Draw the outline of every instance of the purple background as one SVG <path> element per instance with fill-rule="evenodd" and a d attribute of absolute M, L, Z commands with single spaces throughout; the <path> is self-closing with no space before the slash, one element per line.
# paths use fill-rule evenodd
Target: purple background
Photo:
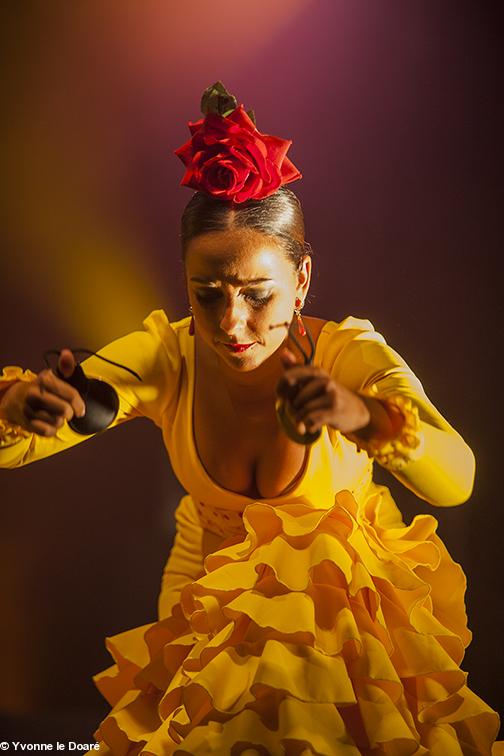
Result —
<path fill-rule="evenodd" d="M 502 708 L 502 509 L 500 489 L 502 429 L 500 359 L 502 296 L 497 271 L 502 166 L 501 69 L 502 26 L 497 3 L 423 0 L 257 0 L 252 5 L 233 2 L 45 2 L 2 5 L 0 33 L 6 118 L 1 135 L 3 208 L 0 292 L 3 325 L 0 363 L 41 369 L 44 348 L 82 345 L 94 349 L 138 327 L 151 310 L 162 307 L 173 320 L 187 314 L 178 244 L 178 220 L 191 192 L 178 186 L 184 169 L 172 151 L 187 139 L 187 121 L 198 118 L 202 90 L 218 78 L 257 116 L 259 130 L 294 140 L 289 155 L 304 175 L 293 187 L 302 200 L 316 267 L 308 313 L 338 321 L 349 314 L 369 318 L 418 373 L 431 399 L 474 448 L 479 466 L 473 498 L 460 509 L 432 509 L 381 472 L 380 479 L 390 485 L 407 521 L 417 512 L 430 512 L 439 518 L 439 533 L 468 576 L 467 606 L 474 639 L 463 662 L 472 689 L 496 709 Z M 182 493 L 170 470 L 158 429 L 139 419 L 59 456 L 1 475 L 0 568 L 3 732 L 22 738 L 91 740 L 91 733 L 109 708 L 94 687 L 90 676 L 113 663 L 103 645 L 104 637 L 154 620 L 160 576 L 171 545 L 174 509 Z"/>

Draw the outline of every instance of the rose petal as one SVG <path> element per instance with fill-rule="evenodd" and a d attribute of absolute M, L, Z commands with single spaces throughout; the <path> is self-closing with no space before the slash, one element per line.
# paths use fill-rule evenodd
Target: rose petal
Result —
<path fill-rule="evenodd" d="M 268 196 L 276 191 L 282 183 L 281 173 L 276 165 L 270 161 L 266 161 L 265 168 L 265 175 L 264 186 L 261 192 L 267 192 L 257 198 L 263 198 L 264 196 Z"/>
<path fill-rule="evenodd" d="M 202 180 L 204 185 L 213 192 L 226 193 L 234 191 L 236 184 L 236 173 L 231 166 L 225 166 L 221 164 L 214 165 L 214 167 L 204 171 L 202 175 Z"/>
<path fill-rule="evenodd" d="M 244 129 L 254 134 L 258 132 L 255 125 L 246 112 L 242 104 L 240 104 L 227 118 L 227 119 L 236 123 Z"/>
<path fill-rule="evenodd" d="M 207 165 L 202 172 L 202 180 L 205 186 L 214 193 L 223 193 L 230 196 L 241 189 L 247 179 L 248 171 L 242 167 L 232 163 L 231 161 L 217 162 L 210 166 Z"/>
<path fill-rule="evenodd" d="M 246 150 L 250 158 L 254 163 L 260 172 L 262 173 L 264 166 L 265 161 L 267 157 L 267 151 L 265 146 L 263 142 L 258 141 L 254 141 L 241 146 L 241 148 Z"/>
<path fill-rule="evenodd" d="M 286 140 L 270 135 L 262 135 L 262 138 L 267 148 L 269 158 L 278 165 L 280 166 L 285 157 L 288 150 L 292 143 L 292 140 Z"/>
<path fill-rule="evenodd" d="M 296 167 L 289 159 L 290 158 L 285 157 L 281 169 L 282 175 L 282 179 L 283 183 L 288 183 L 295 180 L 302 178 L 302 174 Z"/>
<path fill-rule="evenodd" d="M 246 151 L 240 148 L 234 147 L 230 147 L 230 153 L 238 162 L 242 163 L 248 167 L 248 169 L 254 172 L 257 172 L 257 166 L 254 160 L 251 159 L 250 155 L 247 155 Z"/>
<path fill-rule="evenodd" d="M 233 198 L 233 202 L 240 203 L 252 198 L 257 198 L 261 192 L 263 185 L 263 181 L 260 175 L 256 174 L 257 175 L 251 175 L 242 190 L 236 193 Z"/>
<path fill-rule="evenodd" d="M 174 152 L 183 162 L 186 166 L 192 158 L 193 151 L 192 140 L 185 143 L 174 151 Z"/>
<path fill-rule="evenodd" d="M 180 185 L 188 186 L 197 190 L 200 188 L 200 182 L 195 176 L 194 172 L 189 168 L 185 173 Z"/>
<path fill-rule="evenodd" d="M 205 129 L 205 132 L 213 132 L 219 134 L 223 134 L 227 133 L 232 125 L 232 123 L 228 123 L 229 119 L 219 115 L 215 113 L 210 113 L 205 116 L 203 128 Z"/>
<path fill-rule="evenodd" d="M 203 118 L 195 122 L 188 122 L 188 126 L 191 133 L 193 135 L 201 128 L 204 122 Z"/>

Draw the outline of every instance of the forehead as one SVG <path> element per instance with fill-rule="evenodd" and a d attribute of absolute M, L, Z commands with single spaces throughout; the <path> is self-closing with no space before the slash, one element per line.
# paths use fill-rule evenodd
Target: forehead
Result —
<path fill-rule="evenodd" d="M 186 253 L 186 269 L 189 275 L 212 279 L 234 278 L 241 279 L 280 278 L 286 276 L 286 270 L 293 268 L 284 251 L 272 238 L 256 232 L 240 230 L 236 231 L 214 232 L 203 234 L 190 241 Z"/>

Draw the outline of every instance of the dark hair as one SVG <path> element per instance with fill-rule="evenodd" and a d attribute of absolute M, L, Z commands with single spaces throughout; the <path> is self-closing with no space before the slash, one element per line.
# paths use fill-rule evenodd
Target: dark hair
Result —
<path fill-rule="evenodd" d="M 266 235 L 273 238 L 279 246 L 283 248 L 297 270 L 306 254 L 311 254 L 311 246 L 305 240 L 305 228 L 303 214 L 299 200 L 295 194 L 285 186 L 281 186 L 274 194 L 259 200 L 248 200 L 239 204 L 228 201 L 222 201 L 202 192 L 196 192 L 186 206 L 181 218 L 181 236 L 183 255 L 189 243 L 193 238 L 205 233 L 235 229 L 249 229 Z"/>

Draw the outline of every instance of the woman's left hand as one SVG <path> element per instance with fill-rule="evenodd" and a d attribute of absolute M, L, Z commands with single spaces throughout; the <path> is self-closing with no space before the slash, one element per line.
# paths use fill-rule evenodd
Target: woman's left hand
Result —
<path fill-rule="evenodd" d="M 370 423 L 370 413 L 367 405 L 360 396 L 334 380 L 327 372 L 317 366 L 300 364 L 290 350 L 284 349 L 280 356 L 285 372 L 277 387 L 277 396 L 289 403 L 290 413 L 297 423 L 298 433 L 314 433 L 327 424 L 343 433 L 351 433 L 364 428 Z"/>

